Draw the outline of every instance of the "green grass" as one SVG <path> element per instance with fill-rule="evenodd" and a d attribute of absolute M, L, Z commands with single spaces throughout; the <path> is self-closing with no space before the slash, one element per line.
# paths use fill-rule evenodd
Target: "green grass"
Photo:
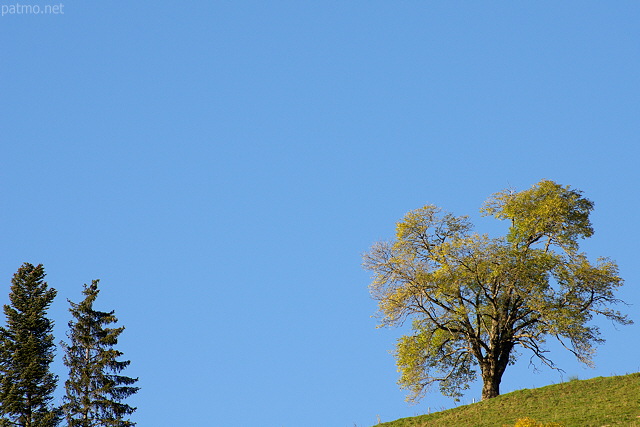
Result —
<path fill-rule="evenodd" d="M 517 419 L 528 417 L 544 423 L 557 422 L 567 427 L 640 426 L 640 372 L 623 376 L 599 377 L 587 380 L 573 380 L 568 382 L 535 389 L 525 389 L 502 395 L 492 399 L 436 413 L 378 424 L 378 427 L 420 427 L 457 426 L 490 427 L 513 426 Z"/>

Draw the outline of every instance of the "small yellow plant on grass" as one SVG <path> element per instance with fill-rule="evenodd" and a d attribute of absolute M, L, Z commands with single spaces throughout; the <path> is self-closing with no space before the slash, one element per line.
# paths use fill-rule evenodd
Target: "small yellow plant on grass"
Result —
<path fill-rule="evenodd" d="M 515 424 L 514 427 L 564 427 L 560 424 L 558 423 L 551 423 L 545 424 L 541 422 L 537 422 L 536 420 L 532 418 L 526 417 L 527 418 L 518 419 Z"/>

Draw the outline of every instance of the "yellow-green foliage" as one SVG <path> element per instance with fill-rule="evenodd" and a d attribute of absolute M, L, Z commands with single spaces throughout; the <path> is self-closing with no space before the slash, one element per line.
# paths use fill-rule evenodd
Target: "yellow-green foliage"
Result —
<path fill-rule="evenodd" d="M 536 420 L 532 418 L 526 417 L 527 418 L 518 419 L 515 424 L 514 427 L 563 427 L 562 424 L 555 423 L 551 423 L 545 424 L 541 422 L 537 422 Z"/>
<path fill-rule="evenodd" d="M 546 339 L 556 337 L 583 363 L 591 365 L 595 346 L 603 342 L 597 327 L 589 323 L 596 314 L 621 324 L 632 323 L 627 317 L 611 307 L 619 302 L 614 293 L 623 283 L 615 261 L 600 257 L 594 264 L 579 249 L 578 241 L 594 234 L 588 217 L 594 205 L 578 191 L 543 179 L 530 189 L 519 192 L 509 190 L 497 193 L 490 198 L 482 210 L 483 214 L 508 221 L 509 231 L 505 237 L 494 238 L 473 232 L 467 216 L 457 217 L 431 204 L 410 212 L 397 224 L 395 240 L 376 243 L 364 256 L 364 267 L 373 272 L 373 281 L 369 287 L 372 297 L 377 301 L 380 326 L 400 326 L 412 321 L 412 332 L 398 340 L 395 355 L 399 374 L 398 386 L 408 391 L 407 399 L 416 403 L 436 384 L 442 394 L 456 399 L 481 372 L 484 385 L 481 398 L 491 398 L 499 394 L 499 384 L 506 367 L 518 357 L 517 346 L 530 351 L 546 365 L 554 364 L 547 356 Z"/>

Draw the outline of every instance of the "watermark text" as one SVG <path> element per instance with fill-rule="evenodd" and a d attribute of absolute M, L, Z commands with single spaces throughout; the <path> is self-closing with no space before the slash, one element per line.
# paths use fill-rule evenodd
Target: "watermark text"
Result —
<path fill-rule="evenodd" d="M 24 4 L 17 2 L 12 4 L 0 4 L 0 16 L 2 17 L 12 15 L 64 15 L 64 3 L 42 5 L 32 4 Z"/>

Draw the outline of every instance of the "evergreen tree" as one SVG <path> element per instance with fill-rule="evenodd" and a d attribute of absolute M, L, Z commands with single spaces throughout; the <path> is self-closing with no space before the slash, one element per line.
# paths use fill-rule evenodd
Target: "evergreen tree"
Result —
<path fill-rule="evenodd" d="M 63 411 L 69 427 L 95 427 L 99 426 L 128 427 L 137 424 L 125 418 L 137 409 L 121 402 L 137 392 L 140 388 L 131 386 L 139 379 L 119 375 L 131 362 L 116 360 L 124 354 L 113 348 L 117 344 L 119 335 L 124 331 L 124 327 L 113 328 L 105 327 L 118 321 L 113 311 L 105 312 L 94 310 L 93 305 L 99 293 L 98 280 L 94 280 L 90 286 L 84 285 L 85 300 L 77 304 L 70 301 L 70 310 L 75 320 L 69 321 L 68 343 L 61 343 L 65 351 L 64 362 L 69 369 L 69 377 L 65 384 L 66 394 L 63 406 Z"/>
<path fill-rule="evenodd" d="M 13 277 L 10 295 L 10 305 L 4 305 L 4 311 L 7 322 L 6 327 L 0 328 L 0 425 L 20 427 L 52 427 L 60 423 L 59 411 L 51 406 L 52 396 L 57 384 L 57 377 L 49 371 L 49 366 L 54 358 L 55 349 L 53 333 L 53 322 L 46 317 L 46 312 L 58 292 L 44 282 L 45 273 L 42 265 L 34 266 L 25 262 Z"/>

